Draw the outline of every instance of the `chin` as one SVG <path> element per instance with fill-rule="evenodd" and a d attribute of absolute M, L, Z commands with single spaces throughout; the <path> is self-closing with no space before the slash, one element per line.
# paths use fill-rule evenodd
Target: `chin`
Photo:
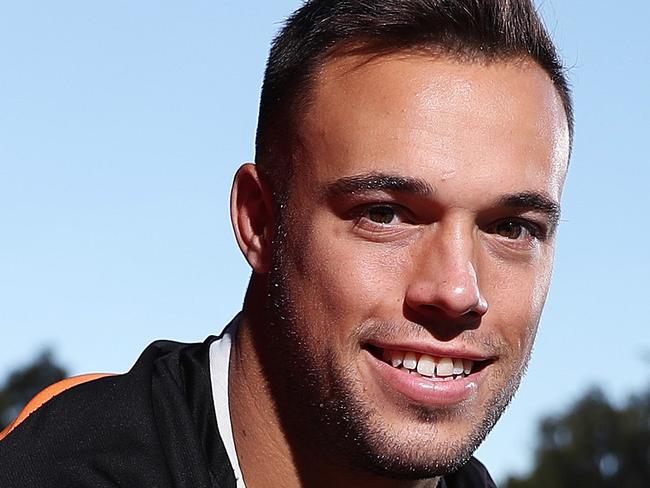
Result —
<path fill-rule="evenodd" d="M 372 389 L 360 383 L 358 374 L 350 367 L 337 371 L 334 358 L 327 361 L 330 374 L 337 379 L 315 406 L 312 419 L 318 423 L 318 428 L 321 452 L 325 451 L 335 464 L 347 464 L 349 468 L 368 472 L 385 478 L 417 480 L 442 476 L 456 471 L 465 464 L 485 438 L 511 398 L 507 397 L 496 399 L 489 405 L 472 404 L 453 408 L 432 408 L 379 396 L 379 401 L 368 397 Z"/>

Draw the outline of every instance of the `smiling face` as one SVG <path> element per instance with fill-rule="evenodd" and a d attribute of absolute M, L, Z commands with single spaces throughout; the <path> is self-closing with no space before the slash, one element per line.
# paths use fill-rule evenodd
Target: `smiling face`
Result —
<path fill-rule="evenodd" d="M 560 196 L 568 157 L 568 130 L 562 105 L 550 80 L 542 69 L 530 62 L 465 63 L 415 54 L 396 54 L 372 58 L 344 57 L 327 62 L 310 94 L 311 103 L 300 124 L 301 156 L 296 166 L 270 278 L 275 356 L 283 363 L 286 403 L 294 406 L 296 416 L 309 419 L 302 427 L 306 444 L 340 462 L 396 477 L 424 478 L 449 471 L 473 452 L 507 404 L 525 370 L 550 280 Z"/>

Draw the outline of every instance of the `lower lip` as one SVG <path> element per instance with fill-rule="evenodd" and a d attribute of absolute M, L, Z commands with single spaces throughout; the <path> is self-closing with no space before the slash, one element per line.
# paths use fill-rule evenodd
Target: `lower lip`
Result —
<path fill-rule="evenodd" d="M 468 400 L 477 393 L 479 381 L 483 371 L 473 373 L 469 376 L 451 380 L 433 380 L 414 374 L 409 374 L 390 365 L 378 359 L 367 351 L 365 352 L 369 358 L 369 363 L 383 383 L 413 401 L 430 406 L 451 406 Z"/>

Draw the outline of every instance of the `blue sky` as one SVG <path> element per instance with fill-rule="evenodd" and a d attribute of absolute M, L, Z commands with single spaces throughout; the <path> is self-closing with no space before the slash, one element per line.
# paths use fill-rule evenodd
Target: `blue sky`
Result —
<path fill-rule="evenodd" d="M 44 346 L 50 346 L 72 373 L 127 370 L 148 343 L 161 337 L 194 342 L 216 331 L 239 310 L 249 271 L 234 242 L 226 209 L 232 175 L 240 163 L 251 160 L 261 78 L 270 39 L 299 1 L 86 2 L 82 1 L 36 2 L 3 2 L 0 31 L 0 326 L 3 353 L 0 357 L 0 379 L 13 367 L 26 363 Z M 527 469 L 531 459 L 536 420 L 546 413 L 562 411 L 590 385 L 600 385 L 616 402 L 649 383 L 650 349 L 648 229 L 645 223 L 650 210 L 648 148 L 650 67 L 650 3 L 634 0 L 619 3 L 558 0 L 541 2 L 540 8 L 568 66 L 575 93 L 576 117 L 575 149 L 565 193 L 554 280 L 529 372 L 515 401 L 478 454 L 498 478 Z"/>

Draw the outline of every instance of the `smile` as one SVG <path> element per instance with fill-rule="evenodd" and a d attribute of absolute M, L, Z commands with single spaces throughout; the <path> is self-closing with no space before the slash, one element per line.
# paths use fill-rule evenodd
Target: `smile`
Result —
<path fill-rule="evenodd" d="M 372 359 L 369 363 L 377 374 L 383 384 L 391 390 L 396 390 L 412 400 L 429 405 L 450 405 L 466 400 L 472 396 L 476 390 L 486 368 L 493 360 L 468 352 L 467 357 L 459 350 L 445 354 L 442 349 L 436 354 L 424 353 L 420 351 L 409 350 L 403 346 L 398 348 L 366 344 L 364 348 Z"/>
<path fill-rule="evenodd" d="M 469 359 L 442 357 L 436 357 L 426 354 L 420 354 L 410 351 L 391 350 L 385 349 L 382 352 L 382 357 L 385 362 L 393 367 L 409 373 L 441 381 L 450 380 L 466 377 L 471 373 L 475 362 Z"/>

